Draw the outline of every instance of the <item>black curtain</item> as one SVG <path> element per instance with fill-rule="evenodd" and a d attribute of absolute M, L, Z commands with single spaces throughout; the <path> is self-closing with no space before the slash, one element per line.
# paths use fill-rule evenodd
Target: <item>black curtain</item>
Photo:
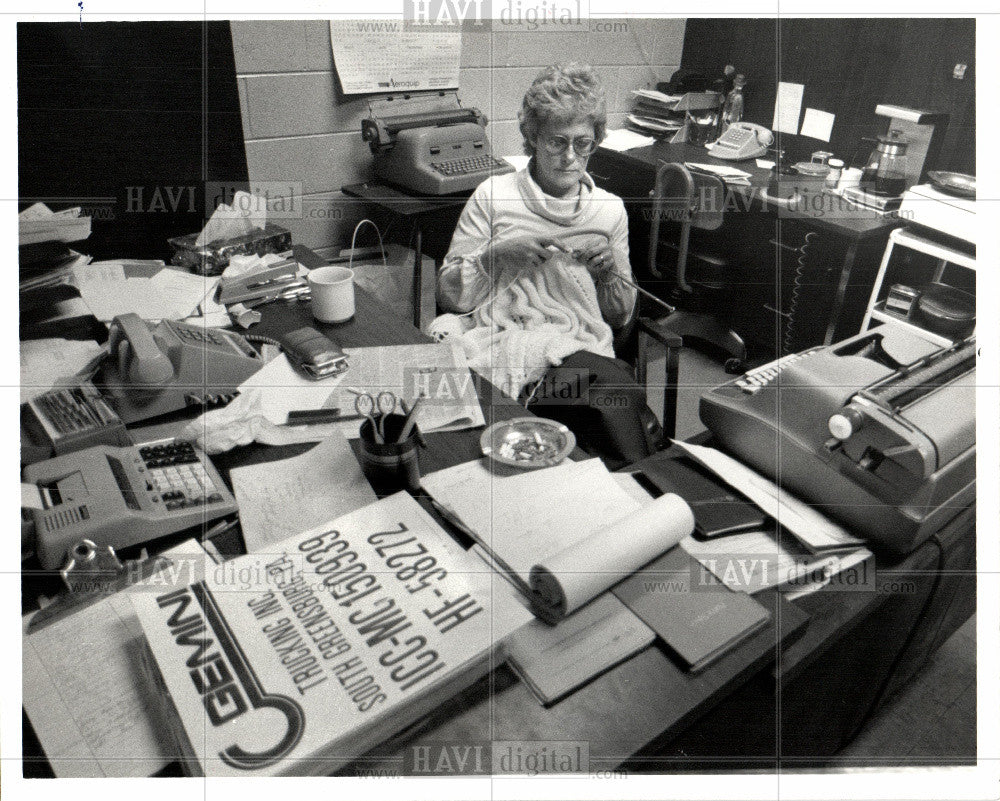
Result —
<path fill-rule="evenodd" d="M 19 194 L 20 209 L 39 199 L 55 210 L 79 205 L 93 218 L 91 238 L 72 246 L 98 259 L 117 257 L 170 259 L 168 238 L 200 230 L 218 192 L 230 186 L 246 187 L 247 170 L 231 36 L 228 22 L 175 22 L 97 23 L 19 23 L 17 33 Z"/>

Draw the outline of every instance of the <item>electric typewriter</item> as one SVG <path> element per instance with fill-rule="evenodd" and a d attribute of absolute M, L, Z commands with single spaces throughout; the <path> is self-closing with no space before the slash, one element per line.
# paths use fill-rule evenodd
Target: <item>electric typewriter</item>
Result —
<path fill-rule="evenodd" d="M 367 141 L 374 156 L 375 175 L 385 182 L 413 193 L 437 196 L 470 192 L 489 176 L 515 171 L 510 164 L 493 156 L 485 130 L 487 119 L 477 108 L 463 108 L 455 91 L 441 91 L 428 95 L 390 96 L 369 102 L 370 117 L 362 121 L 362 138 Z"/>
<path fill-rule="evenodd" d="M 876 546 L 901 555 L 913 549 L 975 498 L 975 392 L 976 364 L 974 337 L 942 348 L 914 334 L 887 325 L 837 343 L 784 357 L 703 394 L 699 414 L 722 447 L 776 481 L 779 485 L 845 523 Z"/>

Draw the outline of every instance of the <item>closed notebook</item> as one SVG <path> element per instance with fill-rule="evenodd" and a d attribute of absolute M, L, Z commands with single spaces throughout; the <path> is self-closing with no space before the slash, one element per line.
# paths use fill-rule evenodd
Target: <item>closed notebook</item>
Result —
<path fill-rule="evenodd" d="M 649 645 L 655 640 L 654 632 L 611 593 L 605 593 L 553 626 L 536 619 L 525 625 L 511 637 L 508 643 L 508 660 L 511 666 L 525 682 L 544 706 L 554 703 Z"/>
<path fill-rule="evenodd" d="M 679 547 L 675 547 L 614 588 L 613 593 L 663 639 L 667 646 L 685 662 L 691 671 L 701 670 L 765 625 L 770 620 L 770 612 L 748 595 L 730 590 Z"/>

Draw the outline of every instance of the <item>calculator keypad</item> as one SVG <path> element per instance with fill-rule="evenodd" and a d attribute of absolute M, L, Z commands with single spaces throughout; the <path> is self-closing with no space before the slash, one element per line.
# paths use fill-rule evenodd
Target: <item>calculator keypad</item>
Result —
<path fill-rule="evenodd" d="M 163 500 L 166 510 L 173 510 L 210 504 L 222 501 L 223 497 L 190 443 L 177 441 L 141 447 L 139 451 L 147 470 L 146 489 Z"/>

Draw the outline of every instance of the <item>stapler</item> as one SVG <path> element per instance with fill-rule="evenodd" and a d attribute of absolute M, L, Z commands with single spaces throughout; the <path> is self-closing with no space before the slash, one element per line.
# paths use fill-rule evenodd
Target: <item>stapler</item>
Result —
<path fill-rule="evenodd" d="M 276 299 L 280 295 L 300 283 L 304 286 L 303 282 L 297 278 L 298 264 L 295 260 L 289 259 L 259 271 L 221 280 L 217 299 L 220 304 L 227 305 L 249 301 Z"/>

